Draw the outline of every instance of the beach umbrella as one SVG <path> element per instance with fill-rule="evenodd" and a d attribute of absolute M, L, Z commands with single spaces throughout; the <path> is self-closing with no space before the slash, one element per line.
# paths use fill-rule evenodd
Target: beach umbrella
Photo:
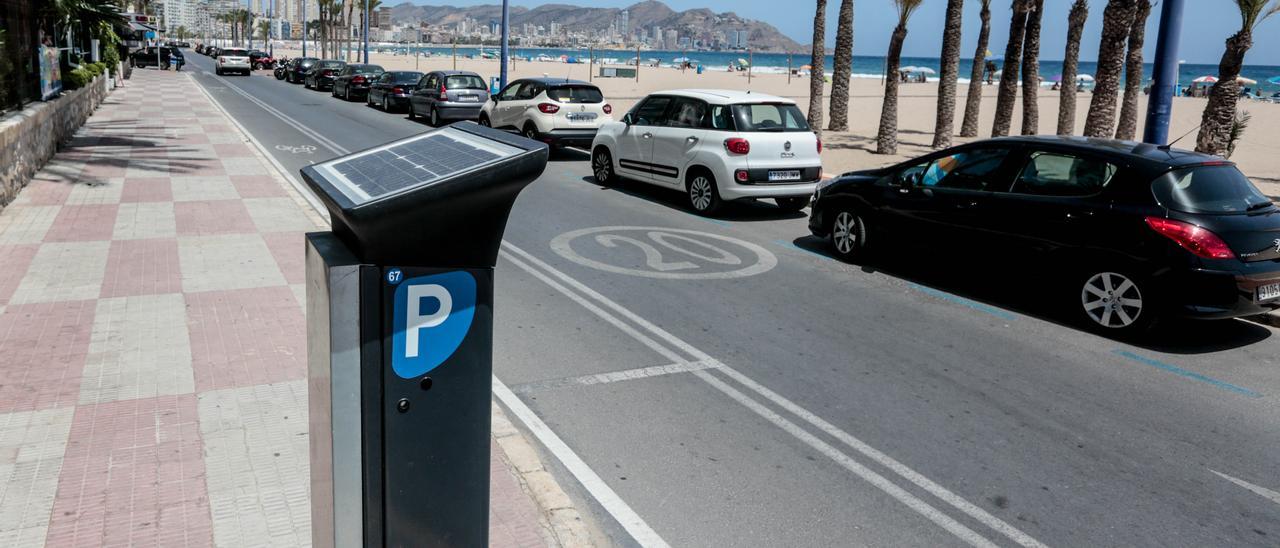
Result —
<path fill-rule="evenodd" d="M 1057 82 L 1061 82 L 1062 78 L 1061 74 L 1050 76 L 1049 81 L 1057 83 Z"/>
<path fill-rule="evenodd" d="M 919 73 L 931 75 L 932 74 L 936 74 L 936 71 L 930 68 L 926 67 L 912 67 L 915 68 L 914 72 L 919 72 Z"/>
<path fill-rule="evenodd" d="M 749 66 L 749 62 L 746 59 L 740 58 L 738 59 L 737 60 L 737 64 L 741 66 Z"/>
<path fill-rule="evenodd" d="M 812 70 L 812 66 L 808 64 L 804 64 L 806 65 L 802 65 L 799 70 Z"/>
<path fill-rule="evenodd" d="M 1080 74 L 1076 76 L 1078 82 L 1094 82 L 1094 77 L 1090 75 L 1086 74 Z"/>
<path fill-rule="evenodd" d="M 1245 85 L 1256 85 L 1257 81 L 1252 79 L 1241 76 L 1238 76 L 1236 80 L 1239 83 Z"/>
<path fill-rule="evenodd" d="M 1195 83 L 1215 83 L 1219 80 L 1216 76 L 1207 75 L 1203 76 L 1197 78 L 1192 81 Z"/>
<path fill-rule="evenodd" d="M 1272 84 L 1279 85 L 1280 85 L 1280 76 L 1276 76 L 1268 79 L 1267 82 Z"/>

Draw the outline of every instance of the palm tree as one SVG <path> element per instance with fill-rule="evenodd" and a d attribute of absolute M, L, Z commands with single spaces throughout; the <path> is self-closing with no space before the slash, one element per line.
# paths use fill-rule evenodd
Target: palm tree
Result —
<path fill-rule="evenodd" d="M 1218 81 L 1211 88 L 1210 95 L 1202 116 L 1202 122 L 1197 139 L 1196 151 L 1209 154 L 1222 155 L 1227 153 L 1231 130 L 1235 120 L 1240 85 L 1237 81 L 1245 55 L 1252 45 L 1252 31 L 1259 22 L 1280 11 L 1280 1 L 1266 0 L 1235 0 L 1241 14 L 1242 24 L 1240 31 L 1228 38 L 1219 66 Z"/>
<path fill-rule="evenodd" d="M 1025 30 L 1022 63 L 1022 97 L 1023 113 L 1021 135 L 1034 135 L 1038 133 L 1038 93 L 1040 81 L 1039 70 L 1039 58 L 1041 24 L 1044 0 L 1029 0 L 1028 7 L 1027 25 Z"/>
<path fill-rule="evenodd" d="M 848 124 L 848 103 L 853 51 L 853 0 L 842 0 L 838 18 L 838 27 L 835 46 L 832 87 L 830 103 L 830 124 L 828 129 L 832 131 L 846 131 Z"/>
<path fill-rule="evenodd" d="M 1084 25 L 1088 16 L 1088 0 L 1076 0 L 1072 6 L 1068 16 L 1068 29 L 1066 49 L 1063 64 L 1063 71 L 1060 83 L 1060 103 L 1057 130 L 1057 135 L 1070 135 L 1074 133 L 1076 106 L 1076 85 L 1078 77 L 1078 66 L 1080 43 L 1083 33 Z"/>
<path fill-rule="evenodd" d="M 934 137 L 932 145 L 935 148 L 945 148 L 951 146 L 955 113 L 956 87 L 960 49 L 963 6 L 963 0 L 948 0 L 943 36 L 939 85 L 938 90 L 938 103 Z"/>
<path fill-rule="evenodd" d="M 990 31 L 990 0 L 980 0 L 981 4 L 980 18 L 981 26 L 977 47 L 973 59 L 964 117 L 960 134 L 963 137 L 976 137 L 978 133 L 978 122 L 982 93 L 982 86 L 981 82 L 985 67 L 985 57 L 988 46 Z"/>
<path fill-rule="evenodd" d="M 1135 13 L 1137 0 L 1110 0 L 1105 10 L 1095 78 L 1095 85 L 1084 129 L 1084 136 L 1105 138 L 1112 135 L 1115 115 L 1119 79 L 1123 68 L 1126 40 Z"/>
<path fill-rule="evenodd" d="M 907 21 L 924 0 L 893 0 L 898 13 L 898 23 L 891 36 L 887 60 L 885 93 L 877 138 L 877 154 L 895 154 L 897 150 L 897 113 L 900 58 L 907 31 Z"/>
<path fill-rule="evenodd" d="M 810 102 L 808 112 L 808 124 L 817 134 L 821 135 L 822 121 L 822 102 L 824 82 L 825 40 L 825 28 L 826 0 L 816 0 L 816 13 L 814 21 L 813 32 L 810 79 Z"/>
<path fill-rule="evenodd" d="M 1143 47 L 1146 21 L 1152 8 L 1151 0 L 1138 0 L 1134 18 L 1129 31 L 1125 73 L 1125 85 L 1119 121 L 1115 135 L 1116 139 L 1133 140 L 1136 135 L 1138 100 L 1144 78 L 1143 71 Z"/>
<path fill-rule="evenodd" d="M 270 21 L 266 20 L 263 20 L 258 23 L 258 33 L 264 45 L 265 46 L 269 39 L 270 31 Z"/>
<path fill-rule="evenodd" d="M 1017 98 L 1018 76 L 1028 12 L 1032 0 L 1013 0 L 1011 21 L 1008 41 L 1006 47 L 999 87 L 996 113 L 991 136 L 1007 136 L 1010 129 L 1013 110 Z"/>

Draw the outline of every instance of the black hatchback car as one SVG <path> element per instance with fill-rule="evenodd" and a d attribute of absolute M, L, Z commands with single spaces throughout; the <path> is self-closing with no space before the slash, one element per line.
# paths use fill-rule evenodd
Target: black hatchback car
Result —
<path fill-rule="evenodd" d="M 303 83 L 307 73 L 319 60 L 318 58 L 304 57 L 290 60 L 287 72 L 285 72 L 285 80 L 290 83 L 295 84 Z"/>
<path fill-rule="evenodd" d="M 851 261 L 873 247 L 885 249 L 889 241 L 922 242 L 1004 258 L 1027 275 L 1043 280 L 1044 297 L 1060 296 L 1091 329 L 1119 334 L 1142 331 L 1159 317 L 1231 318 L 1280 308 L 1280 210 L 1230 162 L 1213 156 L 1131 142 L 1075 137 L 1016 137 L 982 141 L 949 149 L 882 169 L 852 172 L 819 184 L 811 203 L 810 232 L 829 241 L 836 256 Z"/>
<path fill-rule="evenodd" d="M 315 63 L 306 73 L 304 77 L 304 87 L 316 90 L 322 90 L 332 88 L 334 80 L 346 64 L 345 62 L 337 60 L 320 60 Z"/>
<path fill-rule="evenodd" d="M 412 93 L 424 73 L 414 71 L 388 71 L 374 79 L 366 95 L 366 103 L 370 106 L 377 106 L 388 112 L 407 107 Z"/>
<path fill-rule="evenodd" d="M 385 70 L 380 65 L 366 64 L 346 64 L 333 80 L 331 93 L 335 97 L 340 97 L 348 101 L 355 97 L 363 97 L 368 95 L 371 80 L 382 74 Z"/>

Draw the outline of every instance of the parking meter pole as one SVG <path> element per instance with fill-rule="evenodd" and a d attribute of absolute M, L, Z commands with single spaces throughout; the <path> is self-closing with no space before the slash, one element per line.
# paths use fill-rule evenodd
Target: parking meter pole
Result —
<path fill-rule="evenodd" d="M 501 28 L 501 46 L 500 59 L 501 63 L 500 76 L 500 88 L 505 88 L 508 82 L 509 44 L 509 0 L 502 0 Z"/>
<path fill-rule="evenodd" d="M 302 178 L 328 208 L 333 230 L 306 236 L 308 376 L 312 509 L 312 544 L 319 548 L 355 546 L 488 546 L 488 537 L 494 269 L 508 214 L 519 192 L 542 173 L 548 157 L 547 145 L 465 121 L 301 169 Z M 415 182 L 400 175 L 418 169 L 430 174 Z"/>
<path fill-rule="evenodd" d="M 1184 0 L 1164 0 L 1162 9 L 1153 69 L 1153 79 L 1144 129 L 1143 142 L 1158 145 L 1167 144 L 1173 99 L 1179 84 L 1178 47 L 1180 38 Z"/>

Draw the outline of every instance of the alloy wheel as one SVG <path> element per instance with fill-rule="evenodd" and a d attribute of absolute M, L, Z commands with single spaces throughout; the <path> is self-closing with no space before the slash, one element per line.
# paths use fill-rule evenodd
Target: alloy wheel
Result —
<path fill-rule="evenodd" d="M 1087 316 L 1101 327 L 1116 329 L 1129 327 L 1139 320 L 1143 311 L 1143 296 L 1137 284 L 1125 275 L 1113 272 L 1101 272 L 1090 277 L 1085 283 L 1081 293 L 1081 302 Z"/>
<path fill-rule="evenodd" d="M 385 95 L 382 102 L 382 107 L 384 111 L 389 112 L 391 111 L 389 104 L 389 100 Z"/>
<path fill-rule="evenodd" d="M 832 231 L 832 239 L 837 251 L 843 255 L 851 254 L 861 242 L 863 235 L 862 221 L 855 215 L 847 211 L 840 211 L 834 221 Z"/>
<path fill-rule="evenodd" d="M 693 179 L 689 186 L 690 199 L 692 204 L 697 211 L 706 211 L 712 205 L 712 193 L 714 190 L 709 179 L 703 175 L 699 175 Z"/>
<path fill-rule="evenodd" d="M 524 135 L 527 138 L 533 140 L 537 140 L 538 136 L 536 128 L 532 127 L 533 126 L 529 126 L 525 128 Z"/>
<path fill-rule="evenodd" d="M 611 160 L 606 152 L 602 150 L 596 152 L 593 161 L 593 173 L 598 183 L 605 184 L 611 181 L 612 171 Z"/>
<path fill-rule="evenodd" d="M 434 127 L 438 127 L 440 125 L 440 121 L 438 111 L 435 107 L 433 107 L 430 114 L 430 125 Z"/>

